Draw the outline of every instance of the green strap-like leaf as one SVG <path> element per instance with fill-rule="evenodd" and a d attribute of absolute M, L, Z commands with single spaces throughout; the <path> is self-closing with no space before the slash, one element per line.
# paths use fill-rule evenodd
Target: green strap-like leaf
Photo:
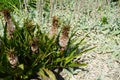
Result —
<path fill-rule="evenodd" d="M 46 69 L 43 70 L 47 73 L 48 77 L 49 75 L 50 80 L 56 80 L 55 74 L 50 70 Z"/>
<path fill-rule="evenodd" d="M 97 47 L 93 47 L 88 49 L 87 49 L 79 53 L 72 56 L 68 56 L 66 59 L 65 65 L 66 65 L 74 59 L 82 55 L 82 54 L 87 52 Z"/>
<path fill-rule="evenodd" d="M 73 68 L 74 67 L 85 66 L 88 64 L 83 63 L 71 62 L 68 66 Z"/>
<path fill-rule="evenodd" d="M 44 71 L 42 70 L 44 69 L 40 69 L 38 73 L 37 74 L 44 80 L 48 79 L 47 78 L 47 76 L 46 76 Z"/>

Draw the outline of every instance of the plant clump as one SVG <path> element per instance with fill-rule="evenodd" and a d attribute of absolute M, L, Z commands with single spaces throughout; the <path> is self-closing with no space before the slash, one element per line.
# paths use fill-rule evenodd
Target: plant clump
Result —
<path fill-rule="evenodd" d="M 4 35 L 0 37 L 1 45 L 2 43 L 2 48 L 1 52 L 2 54 L 0 57 L 0 77 L 3 79 L 11 80 L 9 79 L 17 80 L 15 79 L 22 80 L 37 78 L 40 78 L 44 80 L 45 80 L 49 78 L 52 80 L 56 80 L 57 78 L 56 74 L 57 75 L 61 76 L 60 73 L 63 69 L 72 68 L 80 66 L 84 66 L 87 64 L 75 62 L 74 59 L 86 52 L 93 49 L 93 48 L 83 50 L 83 51 L 78 52 L 76 51 L 80 48 L 79 47 L 83 40 L 82 40 L 76 44 L 75 45 L 73 40 L 73 43 L 72 40 L 73 35 L 76 33 L 72 32 L 69 38 L 70 25 L 66 25 L 61 29 L 60 34 L 55 34 L 57 33 L 58 25 L 58 19 L 57 17 L 53 17 L 52 28 L 50 31 L 52 33 L 48 36 L 46 32 L 41 32 L 43 31 L 39 28 L 42 26 L 32 24 L 32 20 L 28 19 L 25 19 L 23 23 L 23 27 L 19 27 L 19 25 L 14 25 L 16 26 L 14 31 L 13 33 L 13 37 L 10 39 L 7 37 L 6 36 L 7 31 L 5 26 L 4 28 Z M 50 35 L 53 37 L 54 38 L 49 38 Z M 58 69 L 58 71 L 54 71 L 57 69 Z M 56 38 L 54 37 L 52 36 L 56 36 Z M 13 23 L 16 24 L 16 22 Z M 71 45 L 73 45 L 74 43 L 74 46 Z M 9 69 L 9 73 L 8 71 Z"/>

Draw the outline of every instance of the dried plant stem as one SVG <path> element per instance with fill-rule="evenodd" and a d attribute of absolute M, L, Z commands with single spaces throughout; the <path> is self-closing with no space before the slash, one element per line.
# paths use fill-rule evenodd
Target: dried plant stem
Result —
<path fill-rule="evenodd" d="M 77 23 L 78 15 L 78 11 L 79 5 L 78 0 L 75 2 L 74 8 L 74 12 L 75 24 Z"/>
<path fill-rule="evenodd" d="M 56 0 L 56 8 L 58 5 L 58 1 L 60 0 Z"/>
<path fill-rule="evenodd" d="M 60 0 L 60 8 L 62 12 L 63 9 L 63 0 Z"/>
<path fill-rule="evenodd" d="M 58 0 L 55 0 L 54 11 L 55 12 L 56 12 Z"/>
<path fill-rule="evenodd" d="M 50 0 L 50 19 L 52 17 L 54 9 L 54 0 Z"/>
<path fill-rule="evenodd" d="M 37 6 L 38 15 L 39 23 L 43 22 L 42 21 L 43 15 L 43 0 L 38 0 L 37 3 L 36 8 Z"/>
<path fill-rule="evenodd" d="M 25 14 L 26 16 L 28 12 L 27 11 L 28 0 L 24 0 L 25 10 Z"/>
<path fill-rule="evenodd" d="M 22 8 L 22 4 L 21 0 L 19 0 L 20 6 L 20 11 Z"/>

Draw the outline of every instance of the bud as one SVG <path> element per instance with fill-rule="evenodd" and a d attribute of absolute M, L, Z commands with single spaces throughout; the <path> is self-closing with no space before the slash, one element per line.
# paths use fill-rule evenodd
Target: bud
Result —
<path fill-rule="evenodd" d="M 24 27 L 29 31 L 31 35 L 34 35 L 35 27 L 35 25 L 33 21 L 27 18 L 27 19 L 24 20 Z"/>
<path fill-rule="evenodd" d="M 12 68 L 15 68 L 17 65 L 18 61 L 18 57 L 14 54 L 14 50 L 10 50 L 8 53 L 8 60 L 11 65 Z"/>
<path fill-rule="evenodd" d="M 34 53 L 35 52 L 38 50 L 38 38 L 34 37 L 32 41 L 30 41 L 31 49 Z"/>
<path fill-rule="evenodd" d="M 35 52 L 39 49 L 38 48 L 37 44 L 34 44 L 34 42 L 31 46 L 31 50 L 34 52 Z"/>
<path fill-rule="evenodd" d="M 18 57 L 13 54 L 11 54 L 8 59 L 11 65 L 11 67 L 15 68 L 18 62 Z"/>

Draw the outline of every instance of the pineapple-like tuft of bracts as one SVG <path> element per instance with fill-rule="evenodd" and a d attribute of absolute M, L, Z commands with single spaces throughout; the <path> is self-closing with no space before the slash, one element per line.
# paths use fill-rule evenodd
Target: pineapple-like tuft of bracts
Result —
<path fill-rule="evenodd" d="M 70 26 L 69 25 L 65 25 L 62 30 L 62 32 L 59 38 L 59 45 L 61 46 L 61 50 L 64 51 L 66 48 L 69 40 L 69 36 Z"/>
<path fill-rule="evenodd" d="M 57 33 L 58 27 L 59 18 L 56 16 L 54 16 L 52 22 L 52 27 L 50 28 L 49 37 L 50 38 L 51 38 L 55 37 Z"/>

